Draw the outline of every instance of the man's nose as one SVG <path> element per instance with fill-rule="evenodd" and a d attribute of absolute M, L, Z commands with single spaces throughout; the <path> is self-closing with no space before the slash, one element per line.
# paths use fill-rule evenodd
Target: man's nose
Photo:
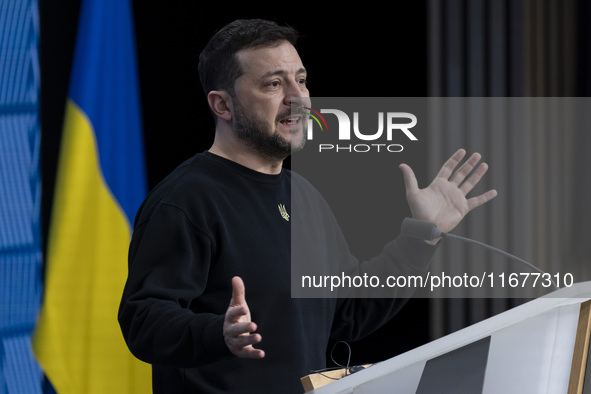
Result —
<path fill-rule="evenodd" d="M 306 89 L 294 81 L 293 83 L 289 84 L 288 88 L 286 89 L 284 101 L 285 105 L 291 105 L 293 101 L 301 103 L 301 98 L 308 97 L 308 93 Z"/>

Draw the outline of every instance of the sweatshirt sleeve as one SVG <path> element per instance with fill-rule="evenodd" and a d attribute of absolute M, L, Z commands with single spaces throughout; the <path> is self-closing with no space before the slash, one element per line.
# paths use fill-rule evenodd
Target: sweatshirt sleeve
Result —
<path fill-rule="evenodd" d="M 196 299 L 204 292 L 215 244 L 211 237 L 190 222 L 183 211 L 173 205 L 159 204 L 147 220 L 137 225 L 133 235 L 129 253 L 129 271 L 119 310 L 119 322 L 128 347 L 135 356 L 148 363 L 184 367 L 192 367 L 212 362 L 230 353 L 224 341 L 222 330 L 225 311 L 219 310 L 219 314 L 209 313 L 198 313 L 195 305 Z"/>
<path fill-rule="evenodd" d="M 403 307 L 415 291 L 411 288 L 392 288 L 386 290 L 384 294 L 375 291 L 366 298 L 359 293 L 353 298 L 340 298 L 337 303 L 337 310 L 333 321 L 332 338 L 339 340 L 358 340 L 370 334 L 387 322 Z M 385 246 L 381 254 L 374 259 L 362 263 L 355 262 L 357 273 L 365 273 L 376 274 L 383 279 L 388 275 L 425 276 L 437 247 L 426 243 L 426 242 L 401 235 Z M 379 295 L 383 295 L 382 299 Z"/>

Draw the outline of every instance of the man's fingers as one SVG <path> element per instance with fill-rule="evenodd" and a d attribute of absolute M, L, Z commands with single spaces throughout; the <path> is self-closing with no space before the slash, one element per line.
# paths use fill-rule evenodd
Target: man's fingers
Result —
<path fill-rule="evenodd" d="M 229 338 L 235 337 L 246 334 L 250 334 L 252 332 L 256 331 L 257 327 L 255 323 L 251 322 L 245 322 L 241 323 L 235 323 L 228 327 L 225 335 Z"/>
<path fill-rule="evenodd" d="M 234 337 L 228 339 L 228 345 L 232 347 L 238 351 L 239 349 L 257 344 L 262 341 L 262 335 L 255 333 L 251 334 Z"/>
<path fill-rule="evenodd" d="M 449 180 L 454 183 L 458 186 L 464 182 L 468 176 L 476 166 L 481 159 L 481 155 L 478 153 L 474 153 L 453 175 Z"/>
<path fill-rule="evenodd" d="M 248 314 L 248 309 L 244 306 L 230 306 L 226 313 L 226 320 L 227 320 L 231 323 L 233 323 L 238 322 L 241 317 L 249 315 Z"/>
<path fill-rule="evenodd" d="M 257 349 L 251 346 L 241 348 L 237 353 L 236 351 L 235 355 L 241 358 L 261 359 L 265 357 L 265 353 L 262 349 Z"/>
<path fill-rule="evenodd" d="M 229 307 L 226 312 L 223 330 L 224 338 L 226 345 L 233 354 L 239 357 L 246 358 L 263 358 L 265 355 L 264 351 L 257 349 L 251 346 L 261 342 L 262 338 L 260 334 L 252 333 L 257 330 L 257 325 L 250 320 L 250 314 L 245 297 L 245 287 L 241 278 L 237 276 L 232 279 L 232 295 Z"/>
<path fill-rule="evenodd" d="M 468 206 L 468 210 L 470 211 L 484 204 L 497 196 L 497 191 L 493 189 L 488 191 L 487 192 L 475 197 L 473 197 L 467 200 Z"/>
<path fill-rule="evenodd" d="M 246 358 L 260 358 L 264 357 L 264 353 L 262 350 L 253 348 L 253 346 L 261 342 L 263 337 L 257 333 L 251 333 L 257 329 L 256 323 L 248 322 L 243 323 L 236 323 L 231 325 L 225 332 L 225 340 L 226 344 L 232 353 L 239 357 Z"/>
<path fill-rule="evenodd" d="M 245 287 L 243 282 L 240 277 L 237 276 L 232 278 L 232 297 L 230 302 L 230 306 L 246 305 L 245 294 Z"/>
<path fill-rule="evenodd" d="M 476 169 L 460 186 L 460 188 L 465 196 L 477 185 L 488 170 L 488 165 L 485 163 L 481 163 Z"/>
<path fill-rule="evenodd" d="M 229 322 L 234 323 L 240 321 L 240 317 L 247 316 L 248 312 L 246 308 L 246 307 L 237 306 L 233 307 L 232 306 L 227 310 L 226 317 L 226 318 Z"/>
<path fill-rule="evenodd" d="M 446 179 L 446 180 L 450 178 L 453 172 L 453 171 L 464 157 L 466 155 L 466 151 L 464 149 L 460 149 L 454 153 L 444 164 L 438 173 L 437 177 L 442 177 Z"/>

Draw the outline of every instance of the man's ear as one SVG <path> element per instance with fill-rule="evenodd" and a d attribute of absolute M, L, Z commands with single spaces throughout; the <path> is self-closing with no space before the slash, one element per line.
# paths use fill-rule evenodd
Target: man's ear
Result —
<path fill-rule="evenodd" d="M 230 95 L 227 91 L 210 91 L 207 96 L 208 103 L 210 108 L 214 115 L 221 119 L 228 121 L 232 119 L 233 108 L 232 105 L 232 99 Z"/>

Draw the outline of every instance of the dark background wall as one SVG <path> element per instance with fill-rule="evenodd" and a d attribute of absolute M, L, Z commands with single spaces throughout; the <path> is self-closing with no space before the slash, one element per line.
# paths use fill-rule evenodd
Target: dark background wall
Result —
<path fill-rule="evenodd" d="M 341 3 L 337 5 L 320 7 L 315 2 L 231 3 L 182 0 L 168 2 L 134 1 L 137 49 L 149 187 L 153 186 L 180 163 L 197 152 L 207 149 L 213 139 L 213 125 L 197 75 L 198 54 L 211 35 L 226 23 L 238 18 L 266 18 L 295 27 L 303 35 L 298 49 L 309 74 L 309 86 L 312 95 L 320 97 L 427 96 L 427 11 L 425 1 L 396 2 L 394 6 L 383 2 Z M 43 205 L 43 227 L 45 236 L 50 215 L 51 199 L 79 9 L 79 0 L 40 0 L 41 36 L 40 40 L 42 148 Z M 352 345 L 352 363 L 381 361 L 428 341 L 428 303 L 424 300 L 414 300 L 387 325 L 368 338 Z M 345 364 L 346 348 L 340 345 L 335 353 L 336 361 Z M 424 179 L 425 169 L 414 167 L 419 179 Z M 400 218 L 408 215 L 404 208 L 400 209 Z M 345 236 L 350 231 L 344 228 Z"/>

